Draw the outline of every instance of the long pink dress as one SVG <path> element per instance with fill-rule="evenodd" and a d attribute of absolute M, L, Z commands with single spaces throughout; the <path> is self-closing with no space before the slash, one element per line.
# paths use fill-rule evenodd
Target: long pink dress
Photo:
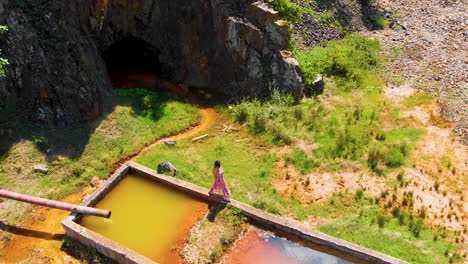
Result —
<path fill-rule="evenodd" d="M 209 192 L 212 193 L 223 191 L 223 198 L 226 200 L 230 200 L 231 194 L 231 193 L 226 183 L 224 176 L 224 170 L 220 167 L 217 174 L 216 173 L 215 181 L 212 186 Z"/>

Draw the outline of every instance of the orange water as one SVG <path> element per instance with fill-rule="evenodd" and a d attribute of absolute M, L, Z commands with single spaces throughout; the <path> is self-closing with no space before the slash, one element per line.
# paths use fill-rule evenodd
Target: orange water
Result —
<path fill-rule="evenodd" d="M 188 234 L 189 228 L 198 221 L 208 209 L 208 205 L 198 201 L 183 193 L 146 178 L 128 174 L 124 179 L 94 207 L 112 210 L 112 215 L 110 219 L 86 216 L 80 221 L 82 225 L 147 257 L 160 263 L 174 263 L 181 262 L 178 252 Z"/>

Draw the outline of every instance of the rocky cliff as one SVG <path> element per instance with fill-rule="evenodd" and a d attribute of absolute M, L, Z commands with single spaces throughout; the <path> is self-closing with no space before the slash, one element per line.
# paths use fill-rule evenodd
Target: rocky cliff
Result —
<path fill-rule="evenodd" d="M 99 0 L 73 1 L 45 0 L 0 0 L 0 24 L 7 24 L 9 31 L 0 35 L 0 47 L 2 55 L 10 61 L 6 69 L 6 78 L 0 80 L 0 107 L 4 110 L 8 108 L 27 114 L 28 118 L 52 124 L 72 123 L 95 119 L 103 110 L 103 102 L 112 95 L 112 86 L 106 70 L 106 61 L 102 58 L 104 53 L 119 43 L 130 38 L 138 40 L 152 53 L 147 56 L 155 59 L 158 73 L 164 78 L 193 87 L 200 87 L 223 100 L 239 99 L 246 96 L 267 97 L 273 89 L 289 91 L 300 98 L 303 89 L 297 62 L 287 55 L 287 25 L 265 4 L 248 0 Z M 122 57 L 137 57 L 143 55 L 122 54 Z M 142 52 L 136 45 L 135 52 Z"/>

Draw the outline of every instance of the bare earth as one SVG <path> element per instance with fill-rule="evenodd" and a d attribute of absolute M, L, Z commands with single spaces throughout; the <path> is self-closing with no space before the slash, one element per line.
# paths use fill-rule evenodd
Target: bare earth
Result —
<path fill-rule="evenodd" d="M 393 53 L 392 59 L 387 66 L 387 72 L 393 73 L 397 78 L 404 77 L 404 87 L 407 92 L 413 89 L 422 89 L 429 92 L 438 94 L 441 102 L 443 118 L 456 123 L 454 129 L 457 133 L 460 141 L 468 143 L 468 72 L 467 55 L 468 17 L 466 0 L 380 0 L 378 8 L 390 15 L 390 28 L 366 32 L 365 34 L 381 39 L 386 51 Z M 403 89 L 399 87 L 390 81 L 389 86 L 394 89 Z"/>

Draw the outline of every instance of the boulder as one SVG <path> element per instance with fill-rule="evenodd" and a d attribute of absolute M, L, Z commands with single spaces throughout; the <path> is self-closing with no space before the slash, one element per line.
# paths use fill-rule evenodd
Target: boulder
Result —
<path fill-rule="evenodd" d="M 168 173 L 173 176 L 176 176 L 178 172 L 177 168 L 171 163 L 169 162 L 163 162 L 159 164 L 158 164 L 157 168 L 157 172 L 161 174 L 166 173 Z"/>
<path fill-rule="evenodd" d="M 128 38 L 136 38 L 155 52 L 151 57 L 157 58 L 161 77 L 191 87 L 203 87 L 207 93 L 221 101 L 235 101 L 247 97 L 269 97 L 274 89 L 292 93 L 298 98 L 302 96 L 302 83 L 296 65 L 278 55 L 281 50 L 287 49 L 288 38 L 287 25 L 268 4 L 246 0 L 171 0 L 71 1 L 52 0 L 48 1 L 9 1 L 0 11 L 0 21 L 8 26 L 8 32 L 0 35 L 0 47 L 2 54 L 10 62 L 5 68 L 6 77 L 0 80 L 0 110 L 9 107 L 41 123 L 57 125 L 89 121 L 106 112 L 107 103 L 114 96 L 103 56 L 110 48 Z M 123 54 L 129 58 L 133 54 Z"/>

